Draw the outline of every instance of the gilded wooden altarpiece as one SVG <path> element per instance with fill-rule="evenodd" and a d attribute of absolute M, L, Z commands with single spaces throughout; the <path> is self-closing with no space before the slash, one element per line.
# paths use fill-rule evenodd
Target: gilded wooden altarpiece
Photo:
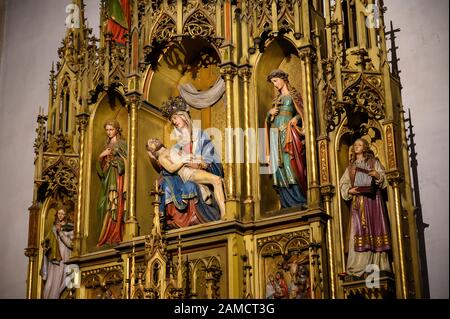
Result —
<path fill-rule="evenodd" d="M 80 281 L 61 297 L 72 298 L 258 298 L 307 299 L 364 297 L 369 298 L 420 298 L 422 289 L 407 152 L 399 78 L 390 71 L 384 28 L 384 1 L 226 0 L 140 0 L 116 1 L 129 9 L 129 21 L 124 42 L 120 43 L 107 29 L 111 1 L 99 1 L 100 35 L 97 39 L 86 25 L 83 0 L 73 0 L 80 13 L 80 27 L 69 27 L 58 51 L 59 60 L 50 72 L 48 111 L 39 113 L 35 152 L 35 184 L 30 215 L 29 239 L 25 254 L 28 258 L 27 298 L 42 298 L 43 282 L 39 274 L 43 256 L 40 243 L 51 225 L 49 218 L 59 207 L 65 207 L 74 222 L 74 234 L 70 263 L 79 267 Z M 191 83 L 198 91 L 209 90 L 219 77 L 224 80 L 225 94 L 213 106 L 203 109 L 191 109 L 192 120 L 200 121 L 201 129 L 216 128 L 219 133 L 212 140 L 223 155 L 226 219 L 168 231 L 163 213 L 159 209 L 161 194 L 158 188 L 158 174 L 151 164 L 144 146 L 149 138 L 158 138 L 167 145 L 173 145 L 171 123 L 162 115 L 161 106 L 169 97 L 179 96 L 178 85 Z M 386 168 L 389 185 L 386 192 L 392 240 L 393 275 L 381 278 L 381 289 L 367 288 L 364 279 L 343 278 L 338 275 L 345 271 L 346 255 L 344 248 L 350 209 L 340 197 L 339 180 L 348 163 L 351 145 L 358 136 L 367 139 L 373 152 Z M 248 136 L 226 138 L 225 128 L 253 129 L 258 140 L 263 139 L 261 131 L 273 97 L 273 88 L 266 78 L 272 69 L 281 69 L 289 74 L 291 84 L 299 90 L 303 98 L 308 189 L 306 208 L 281 209 L 269 175 L 259 173 L 264 167 L 261 152 Z M 126 173 L 125 224 L 122 242 L 97 248 L 99 232 L 96 206 L 101 186 L 96 171 L 97 158 L 104 144 L 104 122 L 111 119 L 118 121 L 127 146 Z M 378 28 L 366 24 L 368 4 L 379 7 Z M 281 281 L 284 291 L 272 291 L 271 280 Z"/>

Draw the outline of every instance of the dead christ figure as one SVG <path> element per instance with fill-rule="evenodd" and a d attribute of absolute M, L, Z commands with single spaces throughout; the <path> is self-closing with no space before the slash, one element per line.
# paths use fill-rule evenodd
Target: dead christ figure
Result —
<path fill-rule="evenodd" d="M 224 219 L 225 215 L 225 197 L 223 189 L 223 182 L 221 177 L 200 169 L 189 166 L 193 159 L 181 157 L 176 155 L 176 152 L 172 152 L 165 147 L 159 139 L 149 139 L 146 146 L 149 156 L 157 160 L 160 165 L 166 170 L 171 173 L 177 173 L 184 182 L 190 181 L 204 186 L 204 184 L 213 186 L 214 192 L 213 190 L 214 197 L 220 209 L 221 219 Z M 204 193 L 203 189 L 201 193 Z"/>

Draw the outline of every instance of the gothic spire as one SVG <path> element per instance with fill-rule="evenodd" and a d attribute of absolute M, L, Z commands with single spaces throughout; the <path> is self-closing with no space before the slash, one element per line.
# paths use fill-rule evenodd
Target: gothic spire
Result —
<path fill-rule="evenodd" d="M 400 32 L 399 28 L 395 29 L 393 28 L 393 24 L 391 20 L 390 23 L 390 31 L 386 32 L 386 36 L 390 36 L 391 47 L 389 50 L 391 53 L 391 62 L 390 60 L 391 66 L 391 71 L 397 78 L 401 72 L 399 69 L 398 65 L 398 61 L 400 60 L 397 56 L 397 52 L 398 46 L 396 46 L 395 38 L 396 39 L 395 33 Z"/>

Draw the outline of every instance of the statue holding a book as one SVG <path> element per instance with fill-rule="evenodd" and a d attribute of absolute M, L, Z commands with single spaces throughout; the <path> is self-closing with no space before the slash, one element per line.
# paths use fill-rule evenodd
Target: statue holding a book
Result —
<path fill-rule="evenodd" d="M 352 146 L 352 152 L 349 165 L 346 169 L 340 181 L 341 196 L 346 200 L 351 201 L 350 213 L 351 217 L 348 235 L 348 252 L 347 267 L 345 275 L 360 277 L 366 272 L 371 272 L 367 265 L 377 265 L 380 271 L 392 272 L 388 255 L 391 248 L 391 243 L 389 223 L 386 209 L 386 205 L 381 190 L 387 187 L 384 168 L 380 162 L 374 155 L 367 140 L 363 139 L 357 139 Z"/>

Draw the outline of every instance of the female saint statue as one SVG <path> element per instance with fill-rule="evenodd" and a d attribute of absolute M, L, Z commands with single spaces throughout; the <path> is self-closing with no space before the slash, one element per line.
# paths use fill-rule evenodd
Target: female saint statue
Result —
<path fill-rule="evenodd" d="M 107 137 L 107 141 L 103 151 L 99 156 L 97 164 L 97 172 L 101 180 L 101 191 L 97 207 L 97 213 L 102 224 L 101 231 L 97 245 L 99 248 L 105 244 L 116 244 L 121 242 L 123 238 L 125 199 L 124 195 L 125 191 L 125 170 L 127 155 L 127 144 L 121 135 L 121 128 L 119 122 L 115 120 L 109 120 L 104 125 L 105 130 Z"/>
<path fill-rule="evenodd" d="M 377 265 L 380 271 L 384 271 L 391 272 L 388 252 L 391 248 L 391 243 L 388 218 L 381 190 L 387 187 L 384 168 L 378 159 L 376 159 L 370 149 L 369 143 L 364 139 L 357 139 L 353 145 L 350 163 L 340 180 L 340 185 L 341 195 L 344 200 L 351 200 L 351 219 L 350 224 L 347 266 L 346 273 L 339 275 L 343 276 L 348 275 L 359 277 L 366 272 L 371 273 L 373 269 L 366 270 L 368 265 Z"/>
<path fill-rule="evenodd" d="M 281 70 L 274 70 L 268 76 L 268 81 L 272 83 L 276 89 L 277 93 L 273 101 L 273 106 L 269 111 L 266 118 L 266 142 L 269 144 L 267 157 L 273 176 L 274 187 L 280 197 L 281 208 L 299 206 L 305 209 L 306 205 L 307 184 L 306 173 L 306 161 L 304 141 L 303 101 L 298 91 L 290 85 L 288 78 L 288 74 Z"/>

